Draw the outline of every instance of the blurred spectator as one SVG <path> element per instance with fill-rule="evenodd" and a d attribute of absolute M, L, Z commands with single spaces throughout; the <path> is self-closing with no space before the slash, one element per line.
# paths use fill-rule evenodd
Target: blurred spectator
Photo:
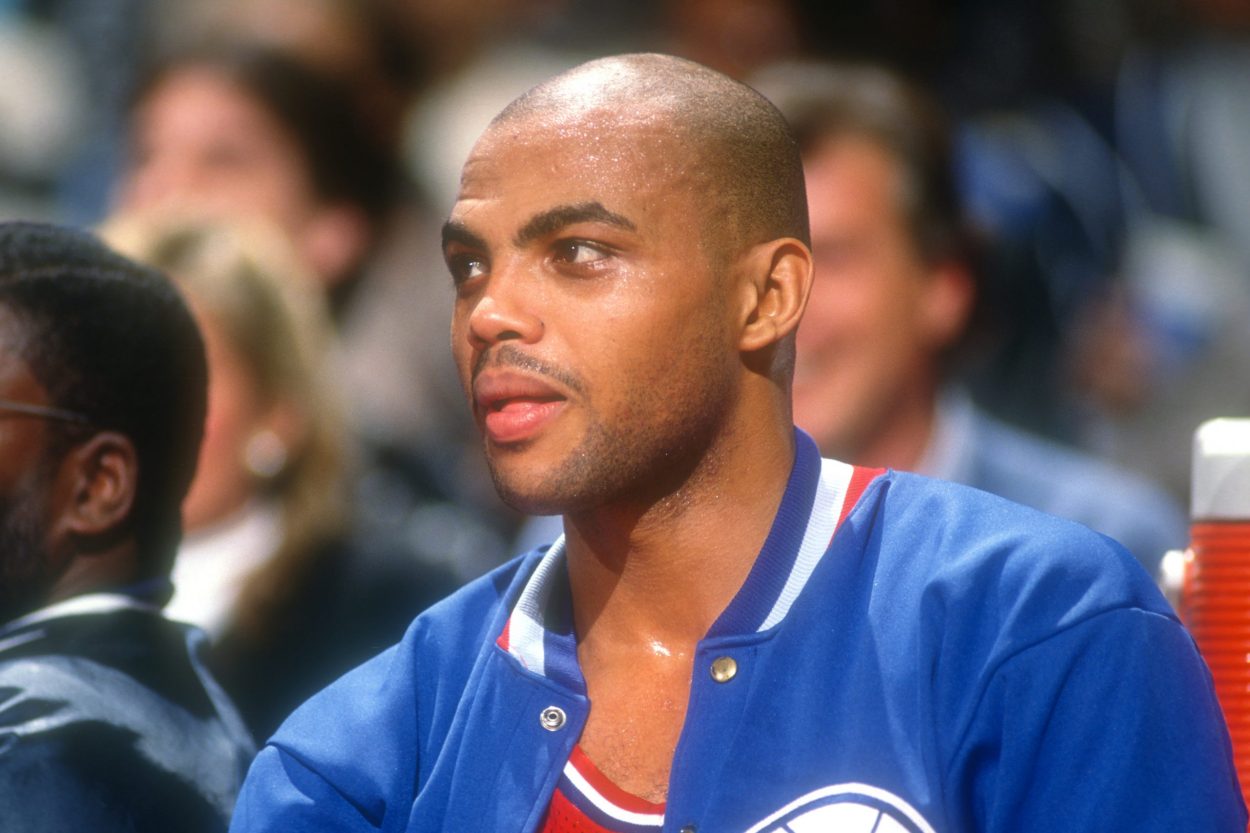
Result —
<path fill-rule="evenodd" d="M 665 0 L 662 4 L 663 40 L 668 41 L 663 50 L 696 61 L 738 79 L 744 78 L 762 67 L 798 56 L 801 46 L 800 25 L 793 0 Z"/>
<path fill-rule="evenodd" d="M 350 85 L 278 49 L 232 43 L 187 50 L 164 61 L 138 92 L 133 112 L 130 161 L 118 188 L 118 206 L 123 212 L 173 206 L 211 216 L 265 218 L 288 235 L 302 261 L 324 289 L 333 311 L 348 371 L 343 377 L 356 426 L 386 441 L 443 435 L 449 431 L 445 421 L 446 403 L 455 403 L 453 414 L 464 410 L 447 358 L 437 362 L 420 350 L 412 335 L 445 320 L 445 309 L 421 296 L 419 281 L 370 272 L 369 261 L 386 230 L 403 183 L 396 157 L 359 119 Z"/>
<path fill-rule="evenodd" d="M 118 190 L 118 205 L 124 211 L 171 207 L 237 217 L 256 216 L 276 224 L 291 239 L 299 255 L 337 303 L 345 303 L 394 201 L 399 183 L 397 164 L 384 145 L 361 123 L 351 88 L 339 78 L 322 72 L 279 50 L 231 43 L 190 49 L 160 62 L 135 94 L 129 160 Z"/>
<path fill-rule="evenodd" d="M 169 595 L 169 570 L 180 535 L 179 505 L 193 474 L 204 421 L 206 380 L 204 349 L 188 309 L 159 274 L 122 259 L 86 234 L 52 226 L 0 223 L 0 817 L 4 831 L 93 831 L 97 832 L 224 831 L 254 746 L 239 716 L 203 665 L 204 634 L 166 619 L 160 609 Z"/>
<path fill-rule="evenodd" d="M 977 264 L 961 214 L 946 127 L 937 106 L 899 78 L 875 67 L 791 64 L 757 75 L 756 86 L 776 103 L 794 127 L 804 154 L 816 277 L 799 336 L 794 391 L 795 423 L 811 432 L 824 453 L 859 464 L 913 470 L 962 482 L 1085 524 L 1122 542 L 1153 575 L 1164 552 L 1186 542 L 1184 515 L 1160 490 L 1094 459 L 1014 429 L 982 412 L 951 380 L 958 348 L 968 346 L 977 300 Z"/>
<path fill-rule="evenodd" d="M 115 220 L 106 234 L 121 250 L 168 273 L 185 291 L 205 337 L 211 376 L 207 426 L 198 472 L 183 508 L 188 534 L 174 565 L 175 592 L 168 615 L 200 625 L 213 637 L 212 664 L 258 737 L 264 737 L 303 699 L 358 662 L 397 640 L 414 615 L 456 586 L 450 573 L 427 565 L 403 544 L 364 526 L 351 513 L 348 455 L 340 405 L 329 374 L 328 329 L 320 297 L 295 276 L 299 270 L 276 234 L 265 236 L 257 223 L 246 233 L 221 224 L 166 219 Z"/>
<path fill-rule="evenodd" d="M 1051 4 L 973 2 L 961 5 L 948 32 L 946 65 L 936 75 L 963 118 L 960 153 L 961 183 L 971 211 L 996 239 L 986 290 L 1000 308 L 1004 341 L 971 379 L 979 400 L 1019 421 L 1071 441 L 1155 479 L 1180 499 L 1188 494 L 1191 433 L 1206 418 L 1250 409 L 1250 279 L 1250 230 L 1242 207 L 1250 197 L 1250 170 L 1243 147 L 1250 134 L 1250 107 L 1242 89 L 1250 64 L 1250 5 L 1220 0 L 1118 0 L 1094 5 L 1070 1 Z"/>
<path fill-rule="evenodd" d="M 419 239 L 400 247 L 405 263 L 378 263 L 403 186 L 395 154 L 358 121 L 351 85 L 287 53 L 268 47 L 241 43 L 182 51 L 161 64 L 136 98 L 131 165 L 119 186 L 119 205 L 124 211 L 177 207 L 186 212 L 233 219 L 264 218 L 284 232 L 330 301 L 342 364 L 335 382 L 343 389 L 351 430 L 367 439 L 374 463 L 370 470 L 371 506 L 384 505 L 394 524 L 422 510 L 429 499 L 452 500 L 477 509 L 484 534 L 473 547 L 477 557 L 465 562 L 463 548 L 447 557 L 462 560 L 455 567 L 473 576 L 502 556 L 479 540 L 512 523 L 490 488 L 479 453 L 461 454 L 473 432 L 446 345 L 450 290 L 433 231 L 417 235 L 426 223 L 403 223 L 398 229 Z"/>
<path fill-rule="evenodd" d="M 158 22 L 159 40 L 167 51 L 177 52 L 188 45 L 208 39 L 261 44 L 291 54 L 331 75 L 347 80 L 357 92 L 361 116 L 387 146 L 394 147 L 399 140 L 403 118 L 418 78 L 419 60 L 401 25 L 401 17 L 388 0 L 214 0 L 210 2 L 179 3 L 163 9 Z"/>
<path fill-rule="evenodd" d="M 58 29 L 0 5 L 0 74 L 8 80 L 0 89 L 0 218 L 53 218 L 56 213 L 55 184 L 75 148 L 74 140 L 83 127 L 83 95 L 70 43 Z"/>
<path fill-rule="evenodd" d="M 389 0 L 424 66 L 419 95 L 414 100 L 407 120 L 405 143 L 407 164 L 441 218 L 452 207 L 459 185 L 459 172 L 469 150 L 489 121 L 505 104 L 537 82 L 572 65 L 606 47 L 605 41 L 586 42 L 570 37 L 558 46 L 541 42 L 542 28 L 564 13 L 568 0 L 495 0 L 468 4 L 455 0 Z"/>
<path fill-rule="evenodd" d="M 1250 5 L 1212 0 L 1129 2 L 1140 33 L 1118 50 L 1106 96 L 1108 132 L 1120 189 L 1125 194 L 1115 291 L 1083 317 L 1072 341 L 1071 361 L 1076 389 L 1086 407 L 1083 440 L 1120 460 L 1141 465 L 1182 495 L 1189 491 L 1191 434 L 1207 418 L 1250 413 L 1250 214 L 1244 208 L 1250 204 L 1250 98 L 1243 89 L 1250 74 Z"/>

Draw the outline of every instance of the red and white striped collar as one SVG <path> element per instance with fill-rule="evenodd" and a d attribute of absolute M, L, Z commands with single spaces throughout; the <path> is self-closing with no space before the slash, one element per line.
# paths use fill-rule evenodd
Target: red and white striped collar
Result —
<path fill-rule="evenodd" d="M 582 821 L 581 830 L 588 823 L 598 830 L 634 833 L 654 833 L 663 827 L 665 805 L 650 802 L 624 791 L 604 775 L 585 754 L 579 746 L 575 746 L 563 770 L 557 789 L 565 804 L 563 811 L 567 817 L 570 812 Z M 560 800 L 553 796 L 553 803 Z"/>

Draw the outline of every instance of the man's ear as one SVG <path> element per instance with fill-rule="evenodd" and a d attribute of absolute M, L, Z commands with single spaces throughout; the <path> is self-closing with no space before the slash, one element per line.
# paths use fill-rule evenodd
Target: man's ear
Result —
<path fill-rule="evenodd" d="M 975 300 L 976 287 L 969 269 L 963 264 L 953 261 L 938 264 L 931 269 L 921 303 L 918 325 L 924 338 L 935 351 L 942 351 L 959 341 L 968 327 Z"/>
<path fill-rule="evenodd" d="M 72 448 L 65 456 L 61 469 L 65 490 L 60 516 L 64 529 L 71 534 L 86 538 L 107 536 L 124 526 L 130 516 L 138 483 L 138 464 L 137 453 L 129 437 L 114 431 L 102 431 Z"/>
<path fill-rule="evenodd" d="M 752 247 L 741 259 L 740 265 L 746 272 L 740 287 L 742 294 L 742 326 L 739 349 L 745 352 L 754 352 L 779 342 L 796 329 L 805 307 L 812 283 L 813 261 L 809 248 L 798 239 L 782 238 Z"/>

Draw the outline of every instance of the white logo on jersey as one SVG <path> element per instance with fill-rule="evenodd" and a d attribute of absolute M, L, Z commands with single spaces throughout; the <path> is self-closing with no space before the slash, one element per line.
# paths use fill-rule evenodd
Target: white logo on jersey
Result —
<path fill-rule="evenodd" d="M 936 833 L 915 809 L 898 797 L 884 790 L 864 784 L 848 783 L 823 788 L 802 796 L 750 828 L 746 833 Z"/>

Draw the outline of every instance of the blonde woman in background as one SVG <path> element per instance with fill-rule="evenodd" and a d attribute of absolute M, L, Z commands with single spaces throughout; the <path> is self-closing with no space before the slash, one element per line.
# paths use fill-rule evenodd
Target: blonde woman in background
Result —
<path fill-rule="evenodd" d="M 341 403 L 328 381 L 334 378 L 329 325 L 321 297 L 298 274 L 296 262 L 279 235 L 252 220 L 246 230 L 225 223 L 141 216 L 114 220 L 103 235 L 120 250 L 169 274 L 185 293 L 206 341 L 210 374 L 207 426 L 196 476 L 183 508 L 187 533 L 173 569 L 175 591 L 166 614 L 202 626 L 213 640 L 211 663 L 259 739 L 266 738 L 292 708 L 348 668 L 396 640 L 414 614 L 452 588 L 451 579 L 390 542 L 372 539 L 356 526 L 351 504 L 353 461 Z"/>

